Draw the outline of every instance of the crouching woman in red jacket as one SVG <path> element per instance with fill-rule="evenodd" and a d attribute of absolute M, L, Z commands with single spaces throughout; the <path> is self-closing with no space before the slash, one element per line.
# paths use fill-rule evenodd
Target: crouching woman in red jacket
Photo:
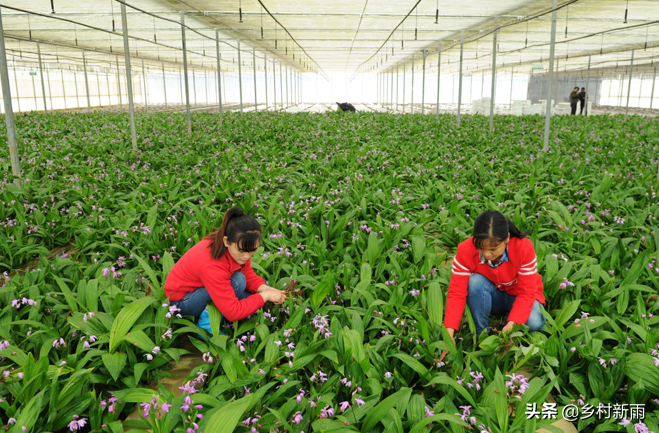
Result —
<path fill-rule="evenodd" d="M 258 248 L 261 237 L 261 226 L 255 218 L 243 213 L 242 209 L 236 207 L 228 209 L 225 214 L 221 228 L 207 236 L 185 253 L 168 274 L 164 288 L 171 305 L 178 307 L 181 314 L 201 317 L 203 312 L 207 316 L 206 304 L 212 301 L 226 320 L 235 321 L 245 318 L 264 306 L 266 300 L 280 305 L 287 298 L 284 292 L 266 285 L 264 279 L 256 275 L 251 266 L 251 258 Z M 209 331 L 208 319 L 200 321 L 199 325 Z"/>
<path fill-rule="evenodd" d="M 466 303 L 468 304 L 479 336 L 484 329 L 489 334 L 489 318 L 491 314 L 505 314 L 503 332 L 510 331 L 515 323 L 528 325 L 531 331 L 541 330 L 546 320 L 542 312 L 545 301 L 541 276 L 537 273 L 537 261 L 532 242 L 508 219 L 498 211 L 487 211 L 478 216 L 475 222 L 472 237 L 459 244 L 452 268 L 452 275 L 449 286 L 444 324 L 452 338 L 459 327 Z"/>

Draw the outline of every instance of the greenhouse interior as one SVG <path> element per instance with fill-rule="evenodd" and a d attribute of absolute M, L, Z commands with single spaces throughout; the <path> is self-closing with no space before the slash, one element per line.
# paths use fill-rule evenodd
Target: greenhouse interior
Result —
<path fill-rule="evenodd" d="M 659 0 L 478 0 L 456 4 L 443 0 L 338 0 L 334 2 L 275 0 L 0 0 L 0 136 L 7 137 L 0 150 L 0 424 L 9 433 L 84 432 L 218 433 L 223 432 L 659 432 L 659 87 L 657 83 Z"/>

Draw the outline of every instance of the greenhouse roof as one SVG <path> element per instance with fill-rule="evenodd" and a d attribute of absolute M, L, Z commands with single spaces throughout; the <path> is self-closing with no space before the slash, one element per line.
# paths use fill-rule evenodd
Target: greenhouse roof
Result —
<path fill-rule="evenodd" d="M 223 71 L 237 70 L 237 47 L 240 40 L 241 62 L 248 67 L 263 68 L 266 57 L 301 72 L 354 74 L 393 71 L 412 64 L 420 68 L 425 49 L 427 69 L 436 69 L 438 48 L 441 41 L 441 70 L 450 73 L 458 72 L 461 36 L 464 40 L 464 74 L 491 69 L 494 30 L 498 28 L 497 67 L 523 72 L 546 71 L 550 48 L 552 2 L 548 0 L 482 0 L 466 2 L 449 2 L 445 0 L 416 0 L 405 2 L 362 0 L 313 1 L 267 0 L 97 0 L 84 2 L 68 0 L 9 0 L 1 2 L 8 61 L 37 62 L 37 41 L 44 63 L 52 68 L 67 64 L 80 65 L 83 50 L 90 67 L 108 68 L 123 63 L 121 3 L 127 6 L 127 25 L 134 68 L 140 68 L 142 59 L 149 68 L 178 69 L 182 63 L 181 12 L 185 17 L 188 65 L 199 70 L 216 70 L 216 28 Z M 659 2 L 651 0 L 559 0 L 557 9 L 556 56 L 559 71 L 585 70 L 591 54 L 592 67 L 608 69 L 628 65 L 634 48 L 634 63 L 640 67 L 653 67 L 659 43 Z"/>

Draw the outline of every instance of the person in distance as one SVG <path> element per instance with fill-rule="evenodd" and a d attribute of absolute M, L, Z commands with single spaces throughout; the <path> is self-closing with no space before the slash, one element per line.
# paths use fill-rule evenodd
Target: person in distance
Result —
<path fill-rule="evenodd" d="M 580 109 L 580 115 L 583 115 L 584 108 L 586 101 L 586 91 L 585 87 L 582 87 L 580 93 L 579 91 Z"/>
<path fill-rule="evenodd" d="M 515 323 L 528 325 L 531 331 L 537 331 L 543 327 L 546 320 L 542 312 L 545 302 L 542 279 L 537 270 L 537 261 L 532 242 L 514 224 L 500 212 L 489 210 L 478 216 L 474 224 L 473 235 L 458 245 L 458 249 L 452 265 L 452 275 L 449 286 L 444 324 L 452 338 L 459 327 L 466 303 L 468 304 L 479 336 L 484 330 L 489 334 L 489 314 L 505 314 L 505 325 L 501 332 L 509 332 Z M 444 351 L 439 361 L 447 355 Z"/>
<path fill-rule="evenodd" d="M 576 115 L 577 105 L 579 101 L 580 97 L 579 96 L 579 87 L 575 86 L 573 90 L 570 94 L 569 96 L 571 107 L 571 115 Z"/>
<path fill-rule="evenodd" d="M 251 258 L 259 246 L 261 238 L 261 226 L 255 218 L 246 214 L 238 207 L 227 209 L 220 229 L 208 235 L 184 254 L 171 270 L 167 277 L 164 288 L 171 305 L 179 308 L 182 315 L 192 315 L 200 319 L 197 325 L 213 334 L 208 318 L 207 303 L 212 302 L 218 309 L 224 318 L 230 321 L 235 321 L 245 318 L 264 306 L 265 302 L 270 301 L 276 304 L 282 304 L 286 299 L 286 294 L 282 291 L 266 285 L 264 279 L 256 275 L 251 266 Z"/>

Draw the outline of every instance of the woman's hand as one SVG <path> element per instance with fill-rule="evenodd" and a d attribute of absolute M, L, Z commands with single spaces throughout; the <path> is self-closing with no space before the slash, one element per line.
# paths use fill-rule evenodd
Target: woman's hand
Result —
<path fill-rule="evenodd" d="M 455 340 L 454 333 L 455 333 L 455 329 L 451 328 L 447 328 L 447 331 L 448 333 L 451 337 L 454 343 Z M 438 362 L 442 362 L 442 361 L 446 356 L 448 353 L 448 351 L 443 351 L 438 361 Z"/>
<path fill-rule="evenodd" d="M 275 288 L 265 285 L 267 284 L 263 284 L 257 288 L 257 293 L 261 293 L 267 290 L 276 290 Z"/>
<path fill-rule="evenodd" d="M 503 333 L 504 333 L 508 332 L 512 330 L 515 323 L 516 322 L 510 321 L 508 321 L 506 325 L 503 327 L 502 332 Z"/>
<path fill-rule="evenodd" d="M 275 304 L 283 304 L 286 299 L 286 294 L 282 291 L 271 287 L 267 287 L 267 288 L 260 292 L 260 293 L 263 298 L 265 302 L 269 301 Z"/>

